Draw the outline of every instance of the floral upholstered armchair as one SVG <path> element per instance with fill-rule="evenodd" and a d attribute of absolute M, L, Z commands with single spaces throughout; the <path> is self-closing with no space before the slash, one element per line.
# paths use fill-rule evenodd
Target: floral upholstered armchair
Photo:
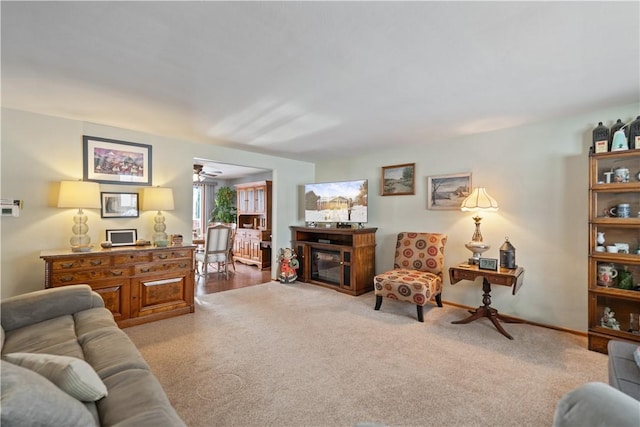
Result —
<path fill-rule="evenodd" d="M 383 297 L 416 304 L 418 321 L 423 322 L 423 306 L 429 301 L 435 301 L 438 306 L 442 307 L 441 296 L 443 279 L 444 259 L 444 248 L 448 238 L 447 234 L 402 232 L 398 234 L 395 254 L 394 269 L 375 276 L 374 281 L 374 289 L 376 297 L 375 310 L 379 310 L 381 306 Z"/>

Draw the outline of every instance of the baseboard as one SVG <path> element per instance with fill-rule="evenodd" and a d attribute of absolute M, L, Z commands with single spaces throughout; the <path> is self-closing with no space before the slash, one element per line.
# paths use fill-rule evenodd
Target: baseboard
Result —
<path fill-rule="evenodd" d="M 520 318 L 513 316 L 507 315 L 500 313 L 501 316 L 509 319 L 513 319 L 515 322 L 522 323 L 530 324 L 531 325 L 559 331 L 587 338 L 587 333 L 566 328 L 530 321 L 526 319 Z M 469 310 L 474 310 L 478 307 L 471 307 L 464 305 L 443 300 L 442 299 L 442 303 L 448 305 Z"/>

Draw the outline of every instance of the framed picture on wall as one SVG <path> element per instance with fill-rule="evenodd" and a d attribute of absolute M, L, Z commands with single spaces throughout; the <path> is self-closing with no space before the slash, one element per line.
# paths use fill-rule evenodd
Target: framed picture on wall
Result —
<path fill-rule="evenodd" d="M 461 173 L 456 174 L 433 176 L 429 176 L 427 186 L 427 208 L 431 210 L 459 210 L 462 202 L 471 192 L 472 188 L 471 183 L 471 173 Z"/>
<path fill-rule="evenodd" d="M 415 195 L 415 163 L 405 164 L 382 167 L 381 186 L 381 196 L 402 195 Z"/>
<path fill-rule="evenodd" d="M 135 185 L 152 185 L 152 180 L 152 146 L 143 144 L 88 136 L 83 136 L 83 180 L 105 183 Z"/>
<path fill-rule="evenodd" d="M 120 218 L 139 217 L 139 208 L 138 193 L 101 192 L 101 218 Z"/>

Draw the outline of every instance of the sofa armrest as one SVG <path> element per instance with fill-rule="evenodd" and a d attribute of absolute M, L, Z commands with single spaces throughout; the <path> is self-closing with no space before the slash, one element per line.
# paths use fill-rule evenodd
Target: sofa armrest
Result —
<path fill-rule="evenodd" d="M 552 427 L 575 427 L 594 426 L 638 427 L 640 423 L 640 402 L 620 391 L 604 383 L 592 382 L 583 385 L 565 394 L 557 404 Z"/>
<path fill-rule="evenodd" d="M 91 287 L 87 285 L 72 285 L 47 289 L 23 294 L 0 301 L 0 320 L 3 330 L 8 331 L 54 318 L 65 315 L 70 315 L 80 311 L 97 307 L 104 307 L 104 303 L 100 295 L 92 291 Z"/>

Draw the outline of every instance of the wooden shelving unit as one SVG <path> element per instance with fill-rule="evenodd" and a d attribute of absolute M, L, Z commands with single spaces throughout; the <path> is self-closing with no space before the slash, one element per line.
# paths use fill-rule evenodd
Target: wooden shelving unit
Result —
<path fill-rule="evenodd" d="M 640 343 L 640 333 L 637 326 L 631 325 L 631 314 L 640 315 L 640 290 L 636 289 L 640 281 L 640 256 L 637 252 L 640 247 L 640 189 L 640 150 L 628 150 L 590 155 L 589 188 L 589 246 L 588 279 L 588 345 L 590 350 L 607 353 L 608 340 L 619 339 Z M 610 253 L 596 250 L 598 233 L 604 233 L 605 247 L 614 243 L 625 243 L 629 245 L 629 253 Z M 621 203 L 630 203 L 631 213 L 629 218 L 609 217 L 604 211 Z M 618 272 L 618 276 L 606 284 L 599 280 L 598 269 L 603 266 L 611 266 Z M 606 174 L 619 168 L 627 168 L 630 173 L 628 182 L 617 182 L 613 174 L 609 174 L 609 183 Z M 606 307 L 614 312 L 618 325 L 613 327 L 602 321 Z M 620 272 L 629 271 L 632 276 L 633 289 L 623 289 Z"/>

